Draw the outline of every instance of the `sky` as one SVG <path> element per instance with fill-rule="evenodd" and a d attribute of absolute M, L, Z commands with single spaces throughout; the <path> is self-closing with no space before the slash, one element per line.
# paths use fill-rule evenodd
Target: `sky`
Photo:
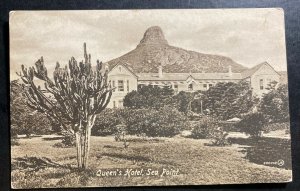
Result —
<path fill-rule="evenodd" d="M 286 56 L 284 22 L 284 12 L 280 9 L 203 9 L 151 10 L 127 10 L 49 11 L 19 11 L 11 12 L 9 21 L 10 33 L 10 76 L 12 80 L 17 78 L 16 72 L 21 70 L 21 65 L 32 66 L 42 55 L 49 72 L 53 71 L 57 60 L 63 67 L 73 55 L 80 62 L 83 58 L 83 43 L 87 42 L 87 49 L 92 57 L 92 63 L 95 64 L 97 59 L 104 62 L 118 57 L 136 48 L 147 28 L 154 26 L 160 26 L 164 33 L 165 37 L 170 45 L 203 53 L 214 54 L 228 56 L 238 63 L 250 68 L 262 62 L 266 61 L 278 71 L 286 71 Z"/>

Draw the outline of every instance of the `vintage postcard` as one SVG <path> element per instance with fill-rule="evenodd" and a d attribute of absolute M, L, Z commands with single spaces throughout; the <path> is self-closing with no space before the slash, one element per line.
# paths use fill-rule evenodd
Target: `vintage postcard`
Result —
<path fill-rule="evenodd" d="M 11 188 L 96 187 L 151 186 L 268 183 L 291 182 L 292 178 L 290 130 L 286 51 L 285 42 L 284 13 L 280 8 L 259 9 L 127 10 L 51 11 L 10 11 L 10 82 L 11 142 Z"/>

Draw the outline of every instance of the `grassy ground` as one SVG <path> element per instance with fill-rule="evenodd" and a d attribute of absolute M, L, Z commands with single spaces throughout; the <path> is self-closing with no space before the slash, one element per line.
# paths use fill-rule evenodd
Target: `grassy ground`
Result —
<path fill-rule="evenodd" d="M 161 138 L 153 140 L 132 141 L 127 149 L 124 149 L 122 142 L 115 142 L 113 137 L 92 137 L 91 141 L 92 147 L 90 152 L 89 169 L 84 172 L 76 172 L 76 152 L 75 148 L 57 148 L 52 146 L 61 140 L 57 138 L 51 138 L 43 136 L 29 139 L 19 139 L 20 146 L 12 146 L 12 188 L 61 187 L 104 186 L 134 186 L 165 185 L 213 184 L 249 183 L 254 182 L 266 182 L 289 181 L 291 178 L 291 170 L 282 168 L 268 166 L 255 163 L 246 158 L 247 153 L 243 152 L 245 148 L 245 142 L 241 143 L 237 142 L 234 145 L 226 147 L 218 147 L 204 146 L 210 140 L 197 140 L 179 137 L 173 138 Z M 101 177 L 95 176 L 98 170 L 106 171 L 104 170 L 117 170 L 123 172 L 123 176 L 113 175 L 106 177 Z M 143 169 L 143 175 L 124 176 L 124 172 L 128 169 L 139 170 Z M 152 169 L 154 174 L 158 171 L 158 175 L 146 175 L 149 169 Z M 160 176 L 164 170 L 169 170 L 172 174 Z"/>

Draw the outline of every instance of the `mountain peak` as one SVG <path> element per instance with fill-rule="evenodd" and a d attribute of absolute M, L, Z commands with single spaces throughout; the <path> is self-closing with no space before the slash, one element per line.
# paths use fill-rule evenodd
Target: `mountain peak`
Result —
<path fill-rule="evenodd" d="M 168 45 L 168 43 L 164 36 L 162 29 L 158 26 L 153 26 L 149 28 L 148 28 L 144 34 L 144 35 L 138 46 L 148 44 L 163 44 Z"/>
<path fill-rule="evenodd" d="M 220 72 L 223 73 L 228 72 L 229 64 L 232 68 L 232 73 L 244 71 L 247 68 L 235 62 L 230 58 L 222 56 L 199 53 L 168 45 L 168 43 L 164 36 L 162 29 L 158 26 L 152 26 L 146 30 L 142 39 L 135 49 L 129 52 L 124 55 L 112 60 L 107 63 L 110 67 L 112 67 L 119 63 L 125 63 L 126 66 L 131 68 L 132 71 L 136 73 L 157 73 L 158 66 L 163 66 L 164 72 L 169 73 L 186 73 L 190 72 L 197 73 L 203 72 L 212 73 Z"/>

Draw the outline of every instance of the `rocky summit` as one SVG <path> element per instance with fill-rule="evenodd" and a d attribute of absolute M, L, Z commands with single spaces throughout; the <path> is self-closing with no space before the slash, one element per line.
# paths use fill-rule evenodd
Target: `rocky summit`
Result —
<path fill-rule="evenodd" d="M 137 73 L 144 72 L 157 72 L 159 64 L 163 66 L 163 71 L 167 73 L 195 72 L 227 72 L 229 64 L 231 66 L 233 72 L 240 72 L 246 69 L 245 67 L 237 63 L 228 57 L 217 55 L 205 54 L 187 50 L 169 45 L 166 39 L 162 30 L 159 26 L 152 26 L 146 30 L 143 37 L 140 42 L 135 49 L 122 56 L 121 56 L 106 63 L 111 67 L 112 67 L 119 63 L 123 63 L 132 70 Z"/>
<path fill-rule="evenodd" d="M 140 42 L 138 46 L 139 47 L 145 45 L 168 45 L 168 43 L 164 36 L 163 32 L 161 28 L 157 26 L 153 26 L 153 27 L 148 28 L 144 34 L 143 38 Z"/>

